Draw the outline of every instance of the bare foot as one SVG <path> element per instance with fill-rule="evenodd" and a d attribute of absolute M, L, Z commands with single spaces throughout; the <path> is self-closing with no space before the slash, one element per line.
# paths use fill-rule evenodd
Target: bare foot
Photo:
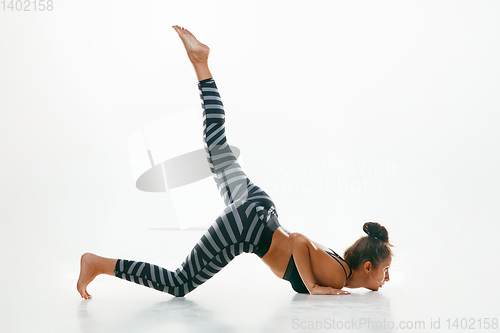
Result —
<path fill-rule="evenodd" d="M 81 269 L 79 278 L 77 284 L 77 289 L 80 294 L 82 298 L 89 299 L 93 297 L 87 293 L 86 287 L 91 282 L 92 282 L 97 275 L 101 274 L 100 266 L 100 257 L 90 253 L 84 253 L 81 258 Z"/>
<path fill-rule="evenodd" d="M 172 26 L 176 31 L 182 40 L 188 55 L 188 56 L 192 63 L 207 63 L 208 57 L 210 50 L 208 46 L 199 42 L 192 33 L 182 27 L 176 26 Z"/>

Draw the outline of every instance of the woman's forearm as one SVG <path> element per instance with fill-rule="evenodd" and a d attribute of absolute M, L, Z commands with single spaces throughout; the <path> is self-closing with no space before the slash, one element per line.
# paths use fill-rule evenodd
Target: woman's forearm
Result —
<path fill-rule="evenodd" d="M 291 233 L 289 237 L 290 237 L 292 252 L 297 269 L 306 287 L 310 294 L 316 283 L 317 283 L 313 275 L 310 254 L 310 247 L 313 246 L 309 240 L 303 235 L 299 233 Z"/>

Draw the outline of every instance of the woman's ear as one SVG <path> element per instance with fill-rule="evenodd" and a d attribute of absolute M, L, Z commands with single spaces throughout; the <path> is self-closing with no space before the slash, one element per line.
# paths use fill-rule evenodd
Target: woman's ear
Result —
<path fill-rule="evenodd" d="M 371 262 L 370 261 L 366 261 L 363 266 L 363 267 L 365 274 L 369 274 L 370 272 L 373 268 L 373 266 Z"/>

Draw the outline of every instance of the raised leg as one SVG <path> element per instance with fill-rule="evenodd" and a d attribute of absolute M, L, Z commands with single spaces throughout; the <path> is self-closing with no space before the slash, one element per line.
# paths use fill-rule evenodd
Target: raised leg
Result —
<path fill-rule="evenodd" d="M 208 62 L 209 48 L 197 40 L 192 33 L 185 29 L 178 26 L 173 26 L 179 35 L 184 44 L 187 54 L 195 69 L 199 81 L 198 85 L 202 102 L 203 112 L 204 140 L 207 159 L 215 181 L 218 187 L 220 194 L 226 205 L 239 201 L 247 199 L 262 199 L 264 206 L 270 207 L 274 205 L 266 193 L 252 183 L 244 172 L 230 148 L 227 142 L 225 132 L 225 113 L 222 101 L 216 85 L 208 68 Z"/>
<path fill-rule="evenodd" d="M 241 167 L 227 142 L 225 131 L 225 114 L 222 102 L 216 85 L 214 79 L 208 79 L 201 81 L 198 84 L 202 101 L 203 113 L 203 139 L 207 160 L 220 193 L 226 205 L 243 200 L 264 192 L 252 183 Z"/>

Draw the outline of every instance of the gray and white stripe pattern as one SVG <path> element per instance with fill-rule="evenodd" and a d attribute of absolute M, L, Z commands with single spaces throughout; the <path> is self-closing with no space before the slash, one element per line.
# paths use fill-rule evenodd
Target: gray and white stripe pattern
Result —
<path fill-rule="evenodd" d="M 218 272 L 235 257 L 243 252 L 256 253 L 264 228 L 275 230 L 279 225 L 274 205 L 270 197 L 261 189 L 250 181 L 240 166 L 226 141 L 225 130 L 225 115 L 223 105 L 214 80 L 208 79 L 198 82 L 203 110 L 203 139 L 208 163 L 222 198 L 227 206 L 224 210 L 196 244 L 179 268 L 174 271 L 170 271 L 156 265 L 143 262 L 122 259 L 118 259 L 115 267 L 114 276 L 177 296 L 184 296 L 209 279 Z"/>

